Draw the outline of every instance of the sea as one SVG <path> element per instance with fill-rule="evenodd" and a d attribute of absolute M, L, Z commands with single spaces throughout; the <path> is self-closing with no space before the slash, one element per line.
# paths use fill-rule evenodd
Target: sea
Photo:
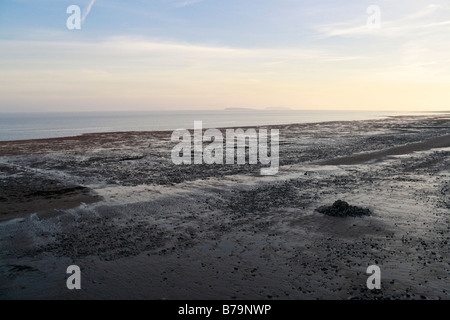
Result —
<path fill-rule="evenodd" d="M 369 120 L 401 115 L 418 115 L 424 113 L 404 113 L 381 111 L 364 111 L 286 110 L 256 110 L 226 109 L 228 110 L 194 111 L 137 111 L 103 112 L 63 112 L 41 113 L 0 113 L 0 141 L 6 141 L 51 138 L 73 136 L 89 133 L 110 132 L 145 131 L 153 131 L 183 129 L 192 129 L 195 121 L 202 121 L 205 128 L 242 127 L 266 125 L 274 125 L 300 123 L 310 123 L 334 121 Z"/>

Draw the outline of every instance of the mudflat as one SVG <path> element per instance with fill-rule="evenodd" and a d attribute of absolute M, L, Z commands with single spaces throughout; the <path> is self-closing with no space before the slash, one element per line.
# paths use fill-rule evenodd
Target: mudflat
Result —
<path fill-rule="evenodd" d="M 170 140 L 171 132 L 125 132 L 90 134 L 65 138 L 0 142 L 0 298 L 5 299 L 300 299 L 448 299 L 450 290 L 450 144 L 450 119 L 448 114 L 426 117 L 396 117 L 380 120 L 335 122 L 270 126 L 280 130 L 280 171 L 276 176 L 260 176 L 260 165 L 173 165 L 169 154 L 175 143 Z M 370 215 L 358 217 L 339 217 L 322 214 L 315 209 L 335 203 L 338 199 L 370 210 Z M 80 266 L 82 273 L 82 290 L 72 291 L 66 288 L 66 268 L 73 264 Z M 378 265 L 382 272 L 382 290 L 368 290 L 366 269 L 371 265 Z"/>

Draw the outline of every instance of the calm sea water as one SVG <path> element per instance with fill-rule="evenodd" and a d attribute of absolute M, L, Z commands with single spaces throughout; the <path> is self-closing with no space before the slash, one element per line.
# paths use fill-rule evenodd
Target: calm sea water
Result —
<path fill-rule="evenodd" d="M 131 112 L 91 112 L 69 113 L 58 113 L 0 114 L 0 141 L 47 138 L 71 136 L 87 133 L 125 131 L 140 131 L 173 130 L 181 128 L 193 128 L 194 121 L 201 120 L 204 128 L 237 127 L 265 125 L 351 120 L 361 120 L 376 119 L 397 114 L 386 112 L 346 111 L 273 110 L 272 110 L 225 110 L 221 111 L 175 111 Z"/>

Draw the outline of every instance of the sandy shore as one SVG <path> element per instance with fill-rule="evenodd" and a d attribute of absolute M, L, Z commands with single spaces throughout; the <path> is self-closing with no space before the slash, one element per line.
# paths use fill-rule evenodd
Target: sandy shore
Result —
<path fill-rule="evenodd" d="M 74 137 L 23 141 L 0 142 L 0 299 L 119 299 L 449 299 L 450 293 L 450 117 L 446 114 L 429 117 L 395 117 L 381 120 L 271 126 L 280 130 L 280 172 L 277 176 L 261 177 L 259 165 L 194 165 L 176 166 L 171 162 L 170 151 L 175 144 L 169 140 L 171 132 L 138 132 L 91 134 Z M 339 218 L 321 214 L 314 210 L 339 199 L 370 209 L 372 216 Z M 66 267 L 73 264 L 80 265 L 82 272 L 82 291 L 71 291 L 66 288 Z M 366 267 L 375 264 L 382 269 L 382 290 L 369 291 L 366 286 Z"/>

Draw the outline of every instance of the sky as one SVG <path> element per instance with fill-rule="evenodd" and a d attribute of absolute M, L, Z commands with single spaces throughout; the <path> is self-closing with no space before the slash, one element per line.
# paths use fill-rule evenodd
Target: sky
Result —
<path fill-rule="evenodd" d="M 0 112 L 171 110 L 188 110 L 238 108 L 279 108 L 329 110 L 450 111 L 450 4 L 447 0 L 426 1 L 407 0 L 342 0 L 128 0 L 0 0 Z M 66 25 L 71 16 L 66 8 L 75 4 L 81 8 L 81 28 L 71 30 Z"/>

